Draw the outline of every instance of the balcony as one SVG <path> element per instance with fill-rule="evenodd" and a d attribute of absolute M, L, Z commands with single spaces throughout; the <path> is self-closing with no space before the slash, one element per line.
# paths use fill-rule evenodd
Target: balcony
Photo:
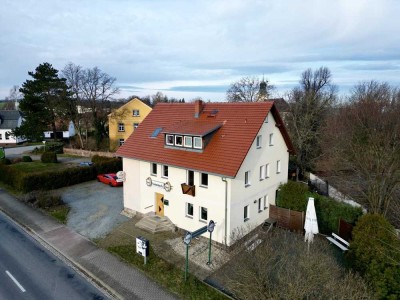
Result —
<path fill-rule="evenodd" d="M 185 183 L 182 183 L 181 186 L 183 195 L 184 194 L 186 194 L 194 197 L 195 195 L 195 185 L 192 186 Z"/>

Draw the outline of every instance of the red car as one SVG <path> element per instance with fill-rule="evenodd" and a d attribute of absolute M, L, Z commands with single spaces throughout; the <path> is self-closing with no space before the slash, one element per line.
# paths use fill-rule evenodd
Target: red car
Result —
<path fill-rule="evenodd" d="M 104 183 L 114 187 L 123 185 L 123 180 L 117 177 L 115 173 L 110 173 L 106 174 L 100 174 L 97 176 L 97 180 Z"/>

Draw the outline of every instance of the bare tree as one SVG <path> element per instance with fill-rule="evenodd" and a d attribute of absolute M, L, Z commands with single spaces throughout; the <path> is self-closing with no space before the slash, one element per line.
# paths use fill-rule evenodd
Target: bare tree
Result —
<path fill-rule="evenodd" d="M 288 128 L 291 138 L 296 150 L 297 176 L 303 175 L 305 171 L 312 169 L 316 158 L 320 155 L 320 149 L 319 142 L 321 134 L 321 128 L 324 123 L 326 116 L 336 99 L 336 88 L 332 83 L 332 78 L 330 70 L 325 67 L 321 67 L 314 71 L 308 69 L 302 73 L 300 81 L 300 86 L 293 89 L 288 96 L 289 112 L 286 120 L 288 124 Z"/>
<path fill-rule="evenodd" d="M 18 103 L 23 97 L 19 90 L 19 86 L 18 85 L 14 85 L 10 90 L 9 94 L 10 95 L 5 98 L 6 102 L 2 109 L 5 110 L 17 110 L 19 105 Z"/>
<path fill-rule="evenodd" d="M 360 83 L 353 90 L 348 102 L 342 104 L 333 115 L 329 118 L 325 132 L 323 148 L 325 155 L 332 158 L 332 166 L 339 189 L 352 196 L 371 212 L 383 214 L 392 220 L 396 216 L 395 209 L 399 213 L 400 200 L 399 196 L 400 190 L 400 94 L 398 89 L 392 87 L 386 83 L 379 83 L 375 81 Z"/>
<path fill-rule="evenodd" d="M 226 95 L 229 102 L 250 102 L 263 101 L 269 98 L 274 87 L 273 85 L 269 84 L 268 80 L 264 81 L 264 78 L 261 82 L 257 77 L 243 77 L 237 81 L 231 84 L 231 85 L 227 91 Z"/>

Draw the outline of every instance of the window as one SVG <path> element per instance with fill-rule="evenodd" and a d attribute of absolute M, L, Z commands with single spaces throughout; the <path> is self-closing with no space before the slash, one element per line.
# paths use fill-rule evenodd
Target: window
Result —
<path fill-rule="evenodd" d="M 265 123 L 268 123 L 268 114 L 265 119 Z"/>
<path fill-rule="evenodd" d="M 167 165 L 163 165 L 162 168 L 162 177 L 167 178 L 168 178 L 168 167 Z"/>
<path fill-rule="evenodd" d="M 264 198 L 264 210 L 268 208 L 268 195 L 265 195 Z"/>
<path fill-rule="evenodd" d="M 269 164 L 266 164 L 265 167 L 265 179 L 269 178 L 270 176 L 270 171 Z"/>
<path fill-rule="evenodd" d="M 262 136 L 260 135 L 258 135 L 256 139 L 256 146 L 257 148 L 261 148 Z"/>
<path fill-rule="evenodd" d="M 123 123 L 119 123 L 118 126 L 118 131 L 121 132 L 125 131 L 124 124 Z"/>
<path fill-rule="evenodd" d="M 187 147 L 191 148 L 192 146 L 192 137 L 190 136 L 184 136 L 184 146 Z"/>
<path fill-rule="evenodd" d="M 140 123 L 133 123 L 133 128 L 136 129 L 138 128 L 139 124 Z"/>
<path fill-rule="evenodd" d="M 198 149 L 202 149 L 202 138 L 200 137 L 195 137 L 193 138 L 194 140 L 194 148 Z"/>
<path fill-rule="evenodd" d="M 187 175 L 187 184 L 190 186 L 194 186 L 194 171 L 190 170 L 188 170 Z"/>
<path fill-rule="evenodd" d="M 124 143 L 124 139 L 119 139 L 119 144 L 121 147 Z"/>
<path fill-rule="evenodd" d="M 207 221 L 208 219 L 208 215 L 207 208 L 201 207 L 200 208 L 200 220 L 203 221 Z"/>
<path fill-rule="evenodd" d="M 133 116 L 137 117 L 140 116 L 139 110 L 133 110 Z"/>
<path fill-rule="evenodd" d="M 10 134 L 10 132 L 6 132 L 5 135 L 5 139 L 8 140 L 9 140 Z"/>
<path fill-rule="evenodd" d="M 280 160 L 278 160 L 276 166 L 276 173 L 280 173 L 281 171 L 281 164 Z"/>
<path fill-rule="evenodd" d="M 244 222 L 248 221 L 249 219 L 248 209 L 248 205 L 244 207 Z"/>
<path fill-rule="evenodd" d="M 166 144 L 169 145 L 174 145 L 174 136 L 172 135 L 167 134 L 166 137 Z"/>
<path fill-rule="evenodd" d="M 157 165 L 156 163 L 152 163 L 151 166 L 151 175 L 152 175 L 156 176 L 157 174 Z"/>
<path fill-rule="evenodd" d="M 246 171 L 248 172 L 245 172 L 245 187 L 246 187 L 250 185 L 250 171 Z"/>
<path fill-rule="evenodd" d="M 264 179 L 265 175 L 265 169 L 264 171 L 265 166 L 263 164 L 261 167 L 260 165 L 259 179 L 260 181 Z"/>
<path fill-rule="evenodd" d="M 263 210 L 262 202 L 262 198 L 259 198 L 258 201 L 258 212 L 262 212 Z"/>
<path fill-rule="evenodd" d="M 2 138 L 2 134 L 0 132 L 0 141 Z"/>
<path fill-rule="evenodd" d="M 175 138 L 175 146 L 179 146 L 182 147 L 183 143 L 183 137 L 181 136 L 176 135 Z"/>
<path fill-rule="evenodd" d="M 274 141 L 273 138 L 273 134 L 272 132 L 269 136 L 269 145 L 272 146 Z"/>
<path fill-rule="evenodd" d="M 208 174 L 206 173 L 201 173 L 201 186 L 206 187 L 208 186 Z"/>
<path fill-rule="evenodd" d="M 189 203 L 186 203 L 186 216 L 191 217 L 193 217 L 193 204 Z"/>

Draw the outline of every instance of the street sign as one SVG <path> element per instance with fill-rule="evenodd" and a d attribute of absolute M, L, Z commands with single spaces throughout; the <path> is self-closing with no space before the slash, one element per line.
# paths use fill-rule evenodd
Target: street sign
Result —
<path fill-rule="evenodd" d="M 147 257 L 149 254 L 149 241 L 143 237 L 140 236 L 136 238 L 136 252 L 140 254 L 144 257 Z"/>

